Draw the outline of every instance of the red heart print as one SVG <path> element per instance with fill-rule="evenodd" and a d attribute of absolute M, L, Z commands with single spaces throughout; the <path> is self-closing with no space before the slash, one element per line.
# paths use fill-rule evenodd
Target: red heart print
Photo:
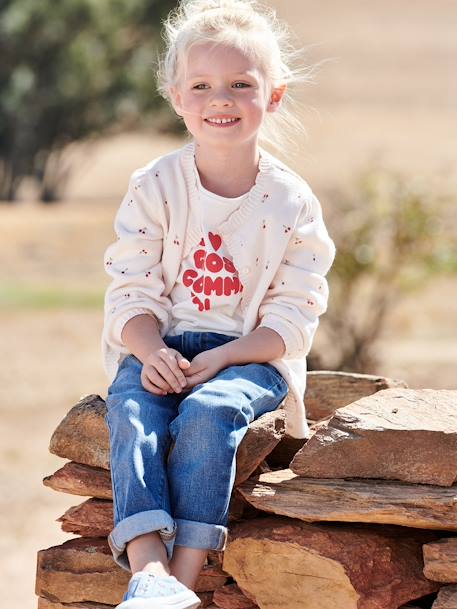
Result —
<path fill-rule="evenodd" d="M 208 233 L 209 238 L 214 250 L 216 251 L 220 248 L 222 241 L 221 237 L 218 235 L 216 235 L 211 232 Z"/>

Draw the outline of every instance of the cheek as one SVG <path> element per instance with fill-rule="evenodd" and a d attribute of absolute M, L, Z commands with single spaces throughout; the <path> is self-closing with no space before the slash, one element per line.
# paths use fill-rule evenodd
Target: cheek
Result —
<path fill-rule="evenodd" d="M 186 105 L 184 106 L 190 108 L 194 108 L 199 105 L 198 100 L 194 96 L 190 95 L 184 95 L 183 98 L 183 103 Z"/>
<path fill-rule="evenodd" d="M 200 103 L 196 100 L 190 97 L 184 99 L 184 107 L 188 114 L 185 115 L 186 120 L 193 122 L 200 120 L 202 117 L 202 108 Z"/>
<path fill-rule="evenodd" d="M 253 92 L 251 96 L 246 96 L 244 100 L 245 102 L 253 107 L 261 107 L 263 102 L 263 97 L 257 92 Z"/>
<path fill-rule="evenodd" d="M 258 113 L 262 113 L 266 105 L 266 103 L 263 97 L 259 95 L 257 95 L 249 100 L 249 103 L 251 107 L 253 112 Z"/>
<path fill-rule="evenodd" d="M 257 100 L 256 103 L 251 106 L 251 113 L 252 117 L 258 119 L 256 120 L 261 120 L 265 112 L 265 107 L 262 101 L 263 100 Z"/>

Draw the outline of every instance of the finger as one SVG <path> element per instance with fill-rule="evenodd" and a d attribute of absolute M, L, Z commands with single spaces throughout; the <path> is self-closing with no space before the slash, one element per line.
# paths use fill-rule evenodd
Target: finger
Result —
<path fill-rule="evenodd" d="M 180 367 L 185 369 L 189 368 L 191 364 L 189 360 L 185 358 L 184 358 L 179 359 L 178 357 L 178 363 Z"/>
<path fill-rule="evenodd" d="M 197 367 L 192 365 L 188 368 L 183 370 L 183 374 L 184 374 L 187 380 L 188 380 L 189 377 L 197 373 L 196 372 Z"/>
<path fill-rule="evenodd" d="M 174 376 L 174 378 L 167 375 L 165 377 L 173 387 L 177 391 L 186 387 L 187 383 L 185 377 L 178 364 L 177 357 L 182 357 L 177 351 L 173 351 L 169 350 L 167 354 L 164 350 L 160 352 L 160 356 L 168 367 Z"/>
<path fill-rule="evenodd" d="M 162 390 L 161 388 L 153 384 L 145 374 L 141 374 L 141 381 L 144 388 L 148 391 L 156 395 L 160 395 L 162 396 L 167 395 L 167 392 Z"/>
<path fill-rule="evenodd" d="M 189 385 L 195 385 L 202 382 L 202 375 L 198 373 L 196 373 L 187 377 L 188 386 Z"/>
<path fill-rule="evenodd" d="M 156 368 L 156 367 L 152 365 L 148 365 L 143 368 L 144 373 L 146 377 L 152 384 L 158 387 L 163 391 L 168 393 L 174 391 L 170 385 L 166 380 L 160 373 Z"/>
<path fill-rule="evenodd" d="M 172 368 L 173 365 L 177 371 L 178 369 L 176 360 L 173 356 L 171 359 L 166 355 L 161 353 L 160 355 L 160 359 L 155 363 L 155 367 L 158 372 L 165 380 L 169 385 L 171 389 L 178 393 L 181 392 L 182 388 L 183 388 L 180 380 L 176 377 Z"/>
<path fill-rule="evenodd" d="M 180 383 L 183 388 L 187 386 L 187 381 L 184 373 L 186 368 L 190 366 L 190 362 L 182 357 L 178 352 L 173 358 L 171 362 L 172 369 L 177 379 Z M 183 363 L 186 363 L 184 369 L 182 369 Z"/>

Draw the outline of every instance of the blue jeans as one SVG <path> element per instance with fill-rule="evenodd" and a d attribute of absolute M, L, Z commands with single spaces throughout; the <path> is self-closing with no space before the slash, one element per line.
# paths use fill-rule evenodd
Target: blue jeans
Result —
<path fill-rule="evenodd" d="M 137 536 L 154 531 L 158 532 L 166 547 L 168 559 L 172 557 L 174 544 L 195 548 L 221 550 L 226 547 L 228 512 L 236 471 L 236 452 L 252 421 L 267 412 L 276 410 L 288 393 L 288 386 L 281 374 L 270 363 L 235 365 L 223 369 L 213 378 L 186 391 L 159 396 L 147 391 L 141 384 L 142 363 L 132 354 L 122 361 L 115 379 L 108 390 L 106 421 L 110 430 L 111 466 L 114 512 L 114 527 L 108 538 L 115 562 L 130 572 L 126 544 Z M 175 349 L 190 360 L 200 353 L 236 339 L 236 337 L 212 332 L 187 332 L 162 338 L 167 346 Z"/>

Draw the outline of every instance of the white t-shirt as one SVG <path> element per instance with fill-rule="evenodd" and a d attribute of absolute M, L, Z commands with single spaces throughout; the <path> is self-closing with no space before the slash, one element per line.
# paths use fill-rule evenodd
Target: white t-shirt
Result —
<path fill-rule="evenodd" d="M 178 335 L 185 331 L 216 332 L 236 336 L 242 336 L 243 319 L 241 315 L 240 304 L 243 287 L 232 259 L 218 230 L 219 226 L 239 207 L 243 200 L 248 197 L 248 192 L 236 198 L 227 198 L 211 192 L 203 187 L 197 169 L 195 175 L 199 197 L 201 224 L 201 240 L 190 252 L 188 256 L 182 260 L 177 280 L 170 294 L 172 300 L 170 335 Z"/>

